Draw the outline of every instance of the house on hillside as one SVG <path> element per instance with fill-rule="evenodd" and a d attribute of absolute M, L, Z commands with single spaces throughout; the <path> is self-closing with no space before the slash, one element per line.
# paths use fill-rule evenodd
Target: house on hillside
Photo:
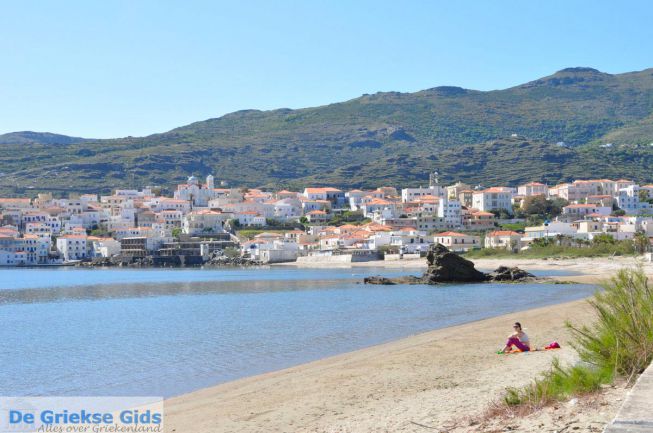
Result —
<path fill-rule="evenodd" d="M 567 220 L 567 221 L 585 218 L 591 215 L 596 215 L 607 216 L 612 212 L 612 208 L 608 207 L 605 207 L 593 204 L 571 204 L 563 207 L 562 212 L 560 219 Z"/>
<path fill-rule="evenodd" d="M 541 195 L 548 196 L 548 191 L 549 189 L 547 185 L 542 183 L 536 182 L 531 182 L 518 186 L 517 194 L 524 197 L 530 196 Z"/>
<path fill-rule="evenodd" d="M 450 250 L 456 252 L 462 252 L 481 247 L 480 238 L 481 237 L 462 233 L 450 231 L 436 234 L 434 237 L 434 242 L 439 243 L 445 246 Z"/>
<path fill-rule="evenodd" d="M 487 212 L 495 210 L 504 210 L 511 214 L 512 212 L 512 201 L 513 191 L 511 188 L 503 187 L 494 187 L 479 191 L 474 191 L 472 198 L 472 206 L 476 209 Z"/>
<path fill-rule="evenodd" d="M 317 224 L 322 223 L 326 223 L 330 218 L 329 216 L 325 211 L 321 210 L 314 210 L 307 213 L 306 217 L 310 223 L 315 223 Z"/>
<path fill-rule="evenodd" d="M 517 232 L 506 230 L 497 230 L 487 234 L 485 238 L 485 248 L 494 248 L 505 249 L 513 251 L 518 251 L 522 246 L 521 239 L 523 235 Z"/>

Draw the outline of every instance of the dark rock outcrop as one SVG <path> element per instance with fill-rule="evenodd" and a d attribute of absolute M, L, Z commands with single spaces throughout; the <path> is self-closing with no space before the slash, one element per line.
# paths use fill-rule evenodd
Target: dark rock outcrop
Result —
<path fill-rule="evenodd" d="M 399 284 L 431 284 L 461 282 L 467 283 L 478 282 L 520 282 L 537 280 L 537 277 L 519 268 L 501 266 L 489 274 L 484 273 L 476 269 L 474 263 L 449 250 L 441 244 L 435 244 L 430 247 L 427 256 L 428 267 L 426 271 L 421 277 L 409 276 L 394 278 L 390 278 L 379 276 L 365 277 L 364 284 L 392 285 Z"/>
<path fill-rule="evenodd" d="M 424 284 L 422 278 L 414 276 L 407 276 L 394 278 L 390 278 L 379 276 L 372 276 L 364 278 L 364 284 L 390 285 L 401 284 Z"/>
<path fill-rule="evenodd" d="M 519 281 L 534 280 L 538 278 L 534 275 L 517 267 L 511 267 L 501 266 L 489 274 L 488 273 L 489 280 L 494 281 L 500 282 L 509 281 Z"/>
<path fill-rule="evenodd" d="M 444 246 L 440 244 L 435 244 L 430 247 L 427 256 L 428 268 L 422 277 L 423 281 L 428 284 L 434 284 L 442 282 L 482 282 L 488 279 L 487 275 L 475 268 L 474 263 L 449 250 Z"/>

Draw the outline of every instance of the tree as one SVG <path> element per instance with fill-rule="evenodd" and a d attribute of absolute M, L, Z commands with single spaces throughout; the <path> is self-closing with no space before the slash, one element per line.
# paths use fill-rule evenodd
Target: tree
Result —
<path fill-rule="evenodd" d="M 179 237 L 182 232 L 181 228 L 177 227 L 176 227 L 171 230 L 172 237 L 175 239 L 179 239 Z"/>
<path fill-rule="evenodd" d="M 569 203 L 568 201 L 562 198 L 558 197 L 557 197 L 550 200 L 551 202 L 550 216 L 555 217 L 561 214 L 562 212 L 562 208 L 568 205 Z"/>
<path fill-rule="evenodd" d="M 102 228 L 98 228 L 97 226 L 93 226 L 95 227 L 90 231 L 90 235 L 92 236 L 101 237 L 107 237 L 111 234 L 108 231 Z"/>
<path fill-rule="evenodd" d="M 266 226 L 271 227 L 278 227 L 283 226 L 283 223 L 275 219 L 271 218 L 266 218 Z"/>
<path fill-rule="evenodd" d="M 612 245 L 616 243 L 614 237 L 609 234 L 605 233 L 603 233 L 595 236 L 592 241 L 594 245 L 604 244 L 608 244 Z"/>
<path fill-rule="evenodd" d="M 521 206 L 522 210 L 525 214 L 532 215 L 534 214 L 539 215 L 543 215 L 549 212 L 549 201 L 542 195 L 536 195 L 534 196 L 529 196 L 524 198 Z"/>
<path fill-rule="evenodd" d="M 533 243 L 533 246 L 541 247 L 545 247 L 551 245 L 555 243 L 553 239 L 549 237 L 540 237 L 542 238 L 537 238 L 533 240 L 532 245 Z"/>
<path fill-rule="evenodd" d="M 524 214 L 532 216 L 535 215 L 541 216 L 547 218 L 553 218 L 561 214 L 562 208 L 568 204 L 567 200 L 557 197 L 552 199 L 548 199 L 543 195 L 535 195 L 535 196 L 524 197 L 521 208 Z"/>
<path fill-rule="evenodd" d="M 648 237 L 644 232 L 638 231 L 635 235 L 633 239 L 633 243 L 636 250 L 639 254 L 644 254 L 648 250 L 650 245 L 650 241 Z"/>
<path fill-rule="evenodd" d="M 494 214 L 496 218 L 501 219 L 508 219 L 512 218 L 512 216 L 508 210 L 504 209 L 493 209 L 489 211 Z"/>

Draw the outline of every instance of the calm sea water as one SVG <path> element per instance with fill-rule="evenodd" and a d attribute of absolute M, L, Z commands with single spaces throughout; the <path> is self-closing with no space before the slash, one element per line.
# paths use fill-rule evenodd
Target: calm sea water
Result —
<path fill-rule="evenodd" d="M 367 275 L 395 276 L 421 273 L 414 269 L 391 270 L 372 268 L 301 269 L 280 267 L 267 269 L 180 270 L 86 269 L 65 268 L 0 270 L 0 395 L 174 395 L 242 377 L 274 370 L 434 329 L 520 310 L 582 298 L 594 292 L 592 285 L 515 284 L 481 284 L 426 286 L 367 286 L 358 283 Z"/>

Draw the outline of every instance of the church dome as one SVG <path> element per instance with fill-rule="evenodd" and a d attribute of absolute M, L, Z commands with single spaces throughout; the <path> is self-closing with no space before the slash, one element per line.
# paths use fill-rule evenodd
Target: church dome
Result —
<path fill-rule="evenodd" d="M 190 184 L 198 184 L 198 179 L 194 176 L 190 176 L 187 183 Z"/>

